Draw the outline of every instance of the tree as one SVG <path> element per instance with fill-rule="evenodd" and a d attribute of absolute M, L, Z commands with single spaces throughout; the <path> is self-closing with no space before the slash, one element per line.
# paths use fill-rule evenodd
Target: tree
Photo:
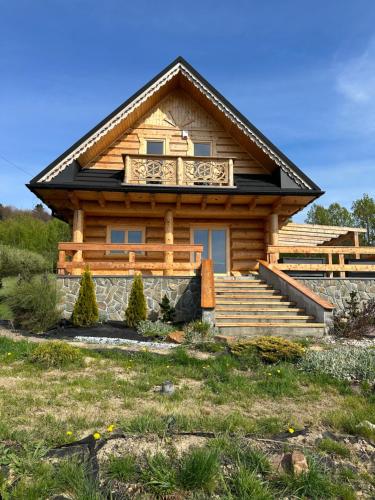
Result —
<path fill-rule="evenodd" d="M 147 316 L 147 309 L 146 300 L 144 295 L 144 291 L 142 278 L 140 274 L 137 274 L 134 278 L 128 302 L 128 305 L 125 312 L 125 318 L 127 326 L 131 328 L 135 328 L 141 321 L 146 320 Z"/>
<path fill-rule="evenodd" d="M 306 223 L 323 225 L 338 226 L 345 226 L 350 227 L 354 226 L 354 222 L 353 217 L 349 210 L 342 206 L 338 203 L 332 203 L 326 209 L 323 205 L 313 204 L 308 212 L 305 221 Z"/>
<path fill-rule="evenodd" d="M 358 227 L 363 227 L 367 230 L 364 243 L 367 245 L 375 245 L 375 203 L 374 199 L 367 194 L 364 194 L 362 198 L 354 201 L 352 205 L 352 210 L 355 223 Z"/>
<path fill-rule="evenodd" d="M 32 215 L 36 218 L 41 220 L 45 222 L 51 219 L 51 218 L 50 214 L 46 211 L 41 203 L 37 203 L 39 204 L 36 204 L 32 211 Z"/>
<path fill-rule="evenodd" d="M 86 267 L 81 278 L 80 283 L 79 295 L 75 304 L 72 316 L 72 321 L 75 326 L 92 326 L 98 322 L 99 316 L 95 292 L 95 288 L 91 273 Z"/>

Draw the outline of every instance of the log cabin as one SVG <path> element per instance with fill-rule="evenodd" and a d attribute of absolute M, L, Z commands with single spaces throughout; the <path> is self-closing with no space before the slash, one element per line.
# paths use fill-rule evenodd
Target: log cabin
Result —
<path fill-rule="evenodd" d="M 265 325 L 278 326 L 283 310 L 271 298 L 281 297 L 255 274 L 261 269 L 281 279 L 285 278 L 283 271 L 293 269 L 293 263 L 278 267 L 280 253 L 305 253 L 303 230 L 289 247 L 281 235 L 287 233 L 290 218 L 323 194 L 322 190 L 288 158 L 186 61 L 180 56 L 30 181 L 28 188 L 47 205 L 55 216 L 68 222 L 72 228 L 72 242 L 61 242 L 59 246 L 58 275 L 78 277 L 87 265 L 95 276 L 126 277 L 140 271 L 146 277 L 201 277 L 201 307 L 205 311 L 217 310 L 213 321 L 225 331 L 225 326 L 239 325 L 240 331 L 260 324 L 263 308 Z M 265 301 L 259 312 L 245 307 L 246 314 L 240 317 L 242 304 L 231 304 L 227 299 L 232 297 L 245 303 L 252 291 L 252 298 Z M 329 251 L 324 269 L 329 272 L 345 272 L 344 252 L 351 253 L 345 248 L 339 252 L 339 263 L 335 264 Z M 311 315 L 296 316 L 300 311 L 291 307 L 285 317 L 292 321 L 291 327 L 301 318 L 315 330 L 323 324 L 310 321 Z M 306 290 L 290 277 L 286 277 L 306 297 L 313 301 L 318 299 L 311 291 Z M 319 306 L 328 311 L 331 304 L 324 303 Z"/>

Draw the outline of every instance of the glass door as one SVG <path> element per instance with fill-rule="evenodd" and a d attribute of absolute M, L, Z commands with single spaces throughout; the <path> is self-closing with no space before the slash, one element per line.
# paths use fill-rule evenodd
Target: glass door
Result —
<path fill-rule="evenodd" d="M 202 244 L 204 248 L 203 250 L 202 259 L 212 259 L 214 263 L 214 270 L 215 274 L 227 274 L 228 270 L 227 232 L 227 229 L 223 228 L 193 228 L 193 237 L 192 239 L 194 244 Z"/>

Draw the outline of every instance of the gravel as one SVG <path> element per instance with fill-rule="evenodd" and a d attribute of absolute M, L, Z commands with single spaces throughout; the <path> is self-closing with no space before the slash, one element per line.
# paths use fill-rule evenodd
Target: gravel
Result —
<path fill-rule="evenodd" d="M 87 343 L 90 344 L 96 344 L 119 345 L 131 345 L 148 348 L 165 349 L 169 349 L 177 347 L 177 345 L 172 343 L 143 341 L 139 341 L 127 339 L 119 338 L 100 337 L 80 336 L 75 336 L 72 340 L 74 341 Z"/>
<path fill-rule="evenodd" d="M 375 347 L 375 338 L 350 339 L 342 338 L 331 336 L 325 336 L 321 339 L 325 344 L 336 345 L 349 346 L 366 348 L 371 347 Z"/>

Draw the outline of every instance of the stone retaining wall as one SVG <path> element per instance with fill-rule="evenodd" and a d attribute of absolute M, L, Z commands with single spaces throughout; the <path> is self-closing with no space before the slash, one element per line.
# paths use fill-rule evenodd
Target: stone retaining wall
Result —
<path fill-rule="evenodd" d="M 188 321 L 200 317 L 201 313 L 200 302 L 200 277 L 154 276 L 143 277 L 144 290 L 148 308 L 148 315 L 150 319 L 156 319 L 160 309 L 159 304 L 166 293 L 172 304 L 176 309 L 176 321 Z M 133 279 L 132 277 L 103 277 L 93 277 L 95 285 L 100 318 L 104 320 L 123 320 Z M 57 281 L 62 292 L 62 299 L 61 304 L 63 317 L 67 319 L 71 316 L 78 294 L 80 277 L 69 276 L 67 277 L 58 277 Z"/>
<path fill-rule="evenodd" d="M 336 306 L 335 311 L 341 310 L 345 309 L 346 301 L 349 297 L 350 292 L 354 290 L 358 292 L 358 297 L 361 302 L 362 303 L 372 298 L 375 298 L 375 278 L 298 278 L 298 280 L 318 295 L 327 300 Z"/>

